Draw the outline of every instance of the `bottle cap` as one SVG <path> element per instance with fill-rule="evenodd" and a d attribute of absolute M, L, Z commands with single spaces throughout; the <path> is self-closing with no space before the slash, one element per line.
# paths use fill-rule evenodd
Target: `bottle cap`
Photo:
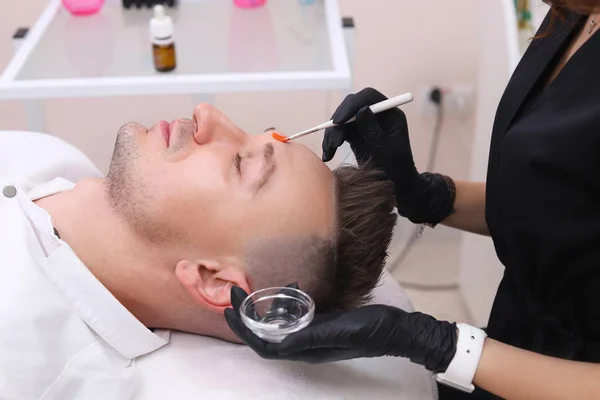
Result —
<path fill-rule="evenodd" d="M 150 24 L 151 34 L 154 39 L 167 39 L 173 36 L 173 31 L 174 31 L 172 18 L 166 15 L 164 7 L 159 4 L 154 7 L 154 17 L 151 19 Z"/>

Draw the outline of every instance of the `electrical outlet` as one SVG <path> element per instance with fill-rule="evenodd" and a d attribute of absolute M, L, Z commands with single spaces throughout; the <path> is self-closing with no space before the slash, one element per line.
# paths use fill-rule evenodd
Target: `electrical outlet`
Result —
<path fill-rule="evenodd" d="M 439 87 L 442 91 L 442 104 L 445 117 L 465 118 L 471 114 L 473 108 L 474 88 L 472 85 L 452 85 L 450 86 L 432 86 L 422 87 L 419 91 L 419 96 L 421 103 L 421 114 L 426 117 L 435 117 L 437 113 L 437 105 L 431 101 L 430 94 L 435 87 Z"/>

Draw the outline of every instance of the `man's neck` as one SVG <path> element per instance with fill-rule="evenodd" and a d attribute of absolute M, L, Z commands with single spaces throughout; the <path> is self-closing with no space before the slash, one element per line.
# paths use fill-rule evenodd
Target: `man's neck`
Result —
<path fill-rule="evenodd" d="M 89 179 L 79 183 L 73 190 L 61 193 L 38 200 L 36 204 L 47 211 L 53 218 L 54 225 L 61 237 L 73 250 L 78 257 L 105 287 L 131 312 L 146 326 L 163 326 L 169 322 L 162 319 L 160 315 L 167 315 L 171 302 L 181 300 L 176 298 L 157 298 L 156 293 L 175 293 L 179 291 L 178 284 L 168 272 L 169 254 L 155 245 L 151 246 L 138 239 L 130 230 L 125 222 L 110 209 L 105 192 L 103 179 Z"/>
<path fill-rule="evenodd" d="M 139 320 L 148 327 L 175 329 L 220 338 L 231 341 L 238 341 L 227 326 L 222 316 L 204 310 L 190 298 L 175 277 L 173 271 L 177 261 L 175 250 L 161 247 L 155 243 L 151 244 L 140 239 L 131 231 L 126 222 L 112 211 L 107 198 L 103 179 L 88 179 L 77 184 L 73 190 L 61 193 L 38 200 L 36 204 L 47 211 L 53 217 L 54 227 L 59 231 L 61 239 L 68 243 L 78 257 L 102 284 Z"/>

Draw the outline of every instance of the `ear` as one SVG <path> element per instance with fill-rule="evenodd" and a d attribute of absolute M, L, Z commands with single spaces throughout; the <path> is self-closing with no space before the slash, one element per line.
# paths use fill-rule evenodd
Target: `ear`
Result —
<path fill-rule="evenodd" d="M 222 265 L 213 261 L 194 262 L 186 260 L 182 260 L 177 263 L 175 270 L 175 275 L 180 283 L 191 297 L 199 304 L 206 308 L 219 312 L 224 312 L 225 309 L 231 307 L 230 293 L 232 286 L 239 286 L 250 294 L 250 289 L 247 280 L 246 274 L 242 268 L 230 265 Z"/>

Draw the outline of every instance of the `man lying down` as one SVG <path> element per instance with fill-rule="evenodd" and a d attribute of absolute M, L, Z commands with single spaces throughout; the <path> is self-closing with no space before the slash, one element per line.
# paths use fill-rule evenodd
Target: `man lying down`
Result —
<path fill-rule="evenodd" d="M 140 389 L 135 359 L 160 349 L 169 341 L 164 328 L 237 342 L 222 314 L 230 305 L 230 288 L 235 285 L 248 291 L 295 282 L 315 300 L 318 311 L 343 310 L 365 303 L 380 279 L 395 222 L 392 186 L 377 171 L 344 165 L 333 172 L 311 151 L 300 144 L 275 142 L 269 133 L 249 136 L 209 104 L 196 106 L 192 119 L 158 124 L 148 129 L 134 122 L 120 128 L 108 175 L 104 179 L 78 151 L 65 145 L 46 135 L 0 132 L 0 213 L 3 262 L 0 266 L 0 290 L 2 326 L 0 337 L 0 399 L 129 399 Z"/>

